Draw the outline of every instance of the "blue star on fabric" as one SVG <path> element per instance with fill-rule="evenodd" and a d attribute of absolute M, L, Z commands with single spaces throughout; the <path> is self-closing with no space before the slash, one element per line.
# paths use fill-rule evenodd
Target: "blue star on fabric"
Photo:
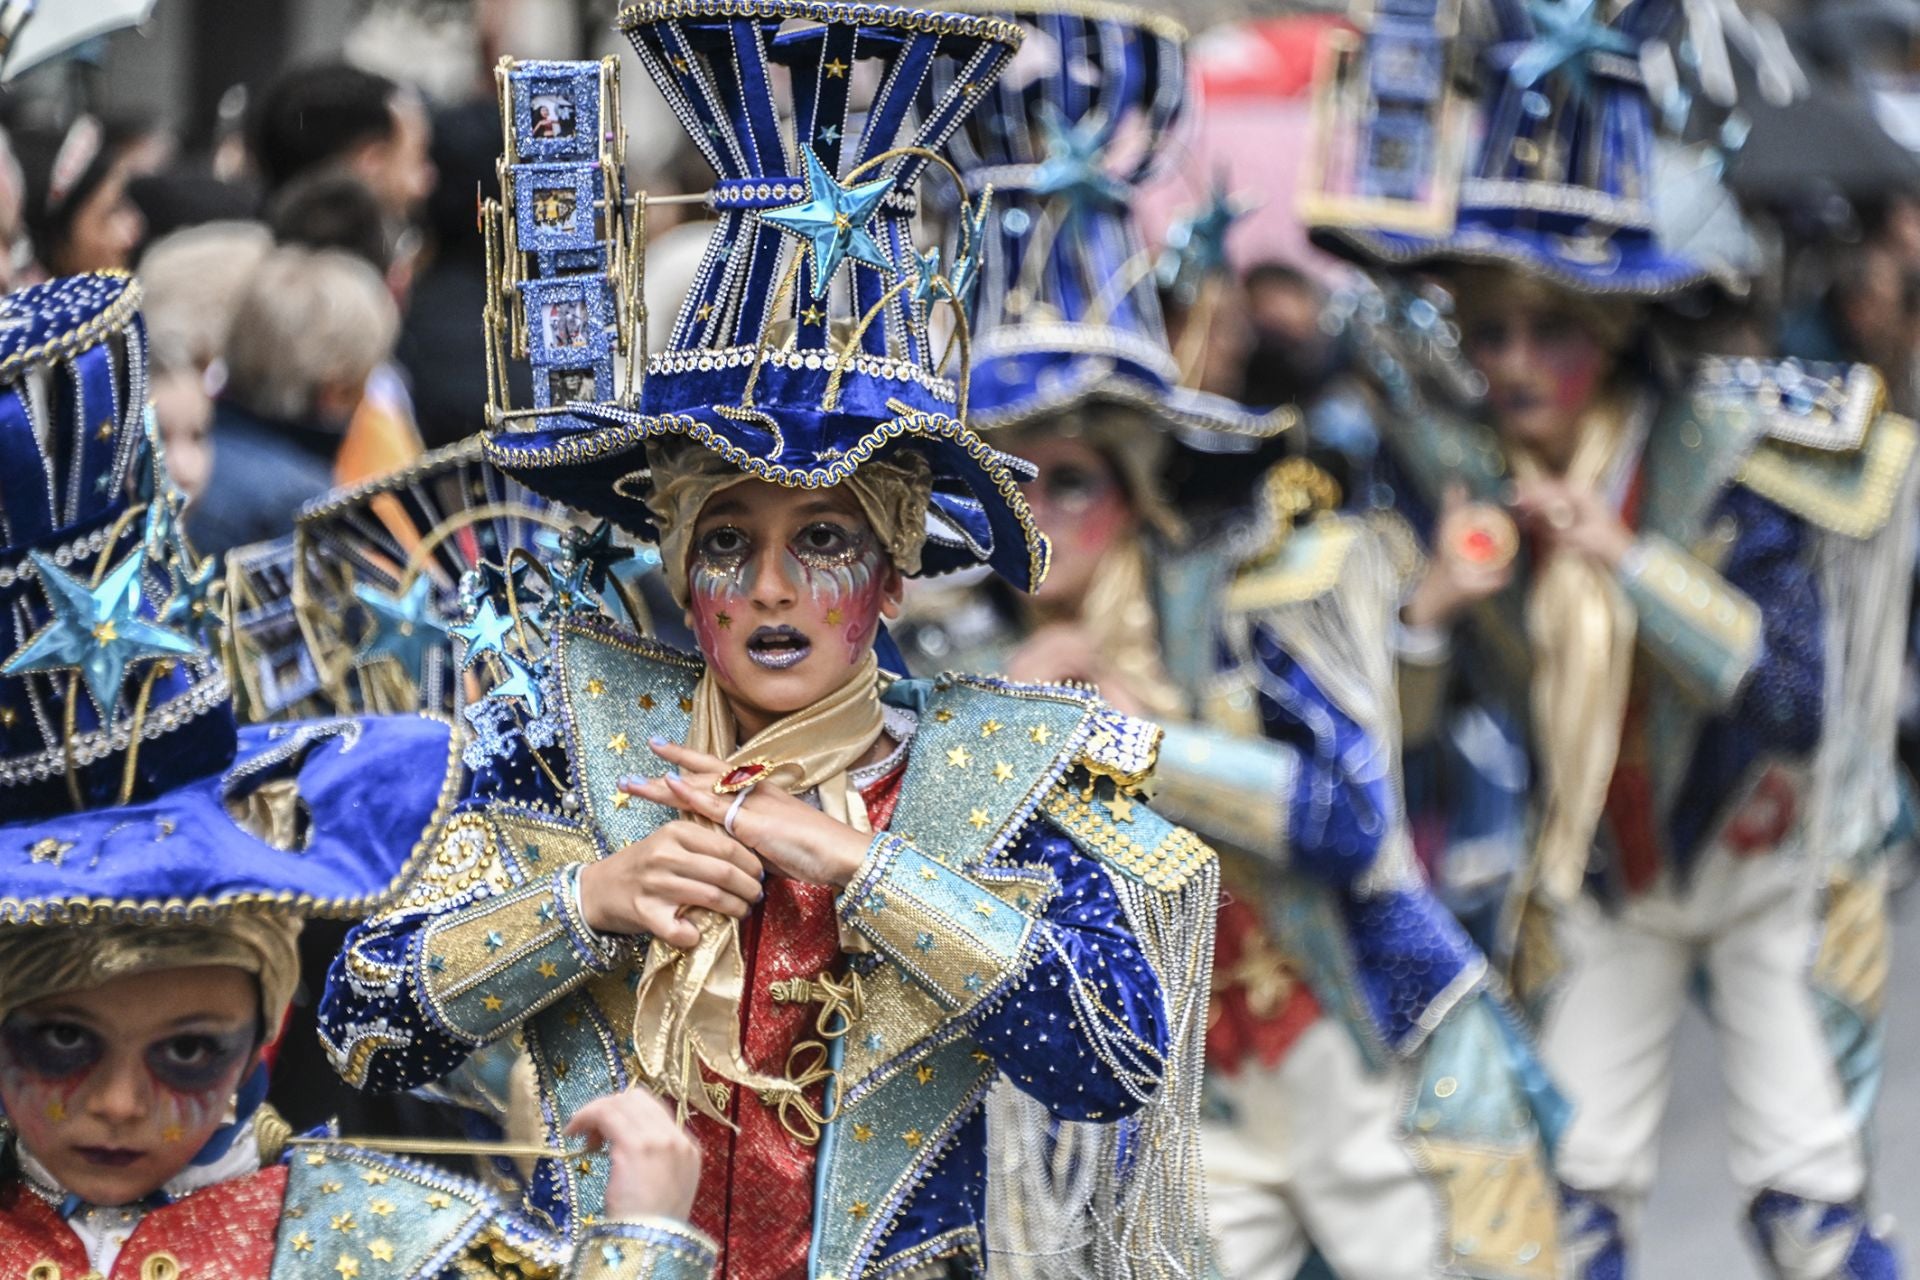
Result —
<path fill-rule="evenodd" d="M 941 254 L 940 247 L 936 246 L 924 254 L 915 254 L 916 274 L 913 290 L 914 301 L 919 305 L 926 306 L 931 305 L 935 298 L 935 283 L 939 276 Z"/>
<path fill-rule="evenodd" d="M 470 668 L 480 657 L 489 652 L 504 653 L 504 642 L 514 629 L 512 617 L 501 614 L 495 606 L 494 599 L 490 596 L 483 596 L 470 621 L 450 627 L 450 633 L 465 643 L 461 664 L 462 671 Z"/>
<path fill-rule="evenodd" d="M 220 619 L 210 600 L 211 593 L 219 579 L 221 564 L 217 558 L 208 557 L 194 567 L 189 567 L 184 548 L 180 548 L 181 561 L 174 571 L 174 593 L 162 610 L 160 620 L 162 625 L 179 629 L 205 645 L 208 631 L 217 625 Z"/>
<path fill-rule="evenodd" d="M 544 715 L 544 697 L 534 669 L 510 653 L 503 653 L 501 657 L 509 672 L 508 677 L 493 688 L 488 695 L 489 699 L 501 700 L 516 698 L 523 700 L 532 716 L 537 718 Z"/>
<path fill-rule="evenodd" d="M 1215 183 L 1208 205 L 1202 210 L 1179 220 L 1169 229 L 1166 239 L 1167 256 L 1162 260 L 1162 284 L 1168 287 L 1197 288 L 1199 283 L 1225 268 L 1227 261 L 1225 241 L 1232 224 L 1241 216 L 1223 185 Z"/>
<path fill-rule="evenodd" d="M 0 666 L 4 675 L 77 670 L 97 707 L 106 714 L 116 701 L 128 667 L 135 662 L 166 657 L 202 656 L 204 650 L 190 638 L 140 617 L 141 579 L 147 555 L 138 549 L 104 577 L 98 586 L 88 587 L 38 551 L 29 554 L 40 575 L 54 617 Z"/>
<path fill-rule="evenodd" d="M 961 250 L 957 255 L 948 278 L 948 285 L 956 305 L 964 309 L 978 283 L 987 243 L 987 228 L 991 207 L 991 189 L 979 197 L 966 224 L 967 231 Z"/>
<path fill-rule="evenodd" d="M 1043 196 L 1065 196 L 1072 212 L 1096 205 L 1116 206 L 1126 203 L 1127 193 L 1125 185 L 1106 170 L 1100 161 L 1104 142 L 1097 128 L 1070 127 L 1057 108 L 1050 108 L 1040 118 L 1047 158 L 1035 173 L 1033 190 Z"/>
<path fill-rule="evenodd" d="M 526 598 L 525 579 L 532 566 L 528 560 L 515 558 L 507 569 L 491 562 L 482 562 L 474 572 L 478 575 L 479 590 L 484 596 L 493 600 L 503 609 L 510 608 L 511 597 Z"/>
<path fill-rule="evenodd" d="M 571 529 L 563 537 L 563 546 L 569 559 L 581 566 L 583 573 L 582 580 L 595 592 L 604 591 L 611 566 L 629 557 L 628 552 L 612 545 L 612 522 L 602 519 L 591 531 Z"/>
<path fill-rule="evenodd" d="M 808 243 L 814 260 L 814 298 L 824 297 L 842 260 L 849 258 L 888 273 L 894 267 L 866 227 L 894 184 L 891 176 L 850 187 L 841 187 L 811 147 L 804 147 L 810 198 L 801 204 L 765 211 L 761 220 Z"/>
<path fill-rule="evenodd" d="M 358 661 L 390 656 L 400 663 L 417 684 L 423 679 L 428 655 L 449 638 L 449 627 L 433 613 L 432 583 L 424 574 L 415 579 L 404 594 L 397 596 L 365 583 L 355 583 L 354 594 L 372 614 L 373 631 L 355 656 Z"/>
<path fill-rule="evenodd" d="M 1528 8 L 1536 27 L 1536 37 L 1522 49 L 1509 67 L 1509 77 L 1520 88 L 1531 88 L 1551 74 L 1565 67 L 1577 93 L 1583 96 L 1588 86 L 1588 58 L 1595 53 L 1607 53 L 1633 58 L 1639 50 L 1634 40 L 1597 16 L 1601 0 L 1530 0 Z"/>

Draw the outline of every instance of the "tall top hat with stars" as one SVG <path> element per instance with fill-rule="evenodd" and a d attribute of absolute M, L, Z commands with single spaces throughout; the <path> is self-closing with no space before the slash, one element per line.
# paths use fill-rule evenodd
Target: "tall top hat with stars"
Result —
<path fill-rule="evenodd" d="M 976 427 L 987 432 L 1103 400 L 1141 406 L 1188 444 L 1215 451 L 1246 450 L 1286 429 L 1292 412 L 1250 410 L 1222 397 L 1184 386 L 1181 365 L 1170 347 L 1156 287 L 1156 265 L 1131 211 L 1136 189 L 1162 161 L 1166 142 L 1188 105 L 1183 28 L 1159 13 L 1112 4 L 1044 1 L 1013 6 L 1026 35 L 1019 55 L 953 143 L 956 158 L 981 203 L 992 192 L 984 238 L 989 248 L 974 288 L 972 407 Z M 1221 251 L 1233 210 L 1218 194 L 1206 214 L 1186 221 L 1175 274 L 1183 286 L 1225 263 Z"/>
<path fill-rule="evenodd" d="M 449 726 L 426 718 L 356 719 L 238 730 L 217 649 L 214 565 L 196 558 L 177 525 L 183 500 L 167 481 L 146 393 L 146 348 L 136 285 L 120 274 L 60 279 L 0 298 L 0 655 L 0 865 L 6 866 L 0 922 L 197 919 L 243 907 L 311 914 L 356 914 L 382 901 L 449 801 L 456 774 Z"/>
<path fill-rule="evenodd" d="M 1365 263 L 1413 268 L 1478 263 L 1513 266 L 1575 293 L 1651 299 L 1687 293 L 1710 283 L 1741 293 L 1745 282 L 1731 265 L 1663 241 L 1655 185 L 1656 143 L 1665 125 L 1684 120 L 1691 98 L 1674 86 L 1656 98 L 1649 86 L 1649 67 L 1674 71 L 1668 44 L 1681 24 L 1678 0 L 1489 0 L 1493 35 L 1479 55 L 1484 132 L 1464 179 L 1446 171 L 1462 158 L 1431 126 L 1433 108 L 1447 93 L 1447 59 L 1461 0 L 1394 0 L 1378 7 L 1340 85 L 1320 95 L 1337 118 L 1323 120 L 1324 150 L 1338 160 L 1312 175 L 1307 210 L 1317 244 Z M 1393 206 L 1421 206 L 1435 218 L 1398 216 Z"/>
<path fill-rule="evenodd" d="M 718 178 L 707 199 L 718 221 L 665 350 L 652 355 L 635 405 L 582 397 L 530 430 L 495 432 L 488 457 L 539 492 L 642 533 L 650 531 L 647 442 L 679 437 L 697 441 L 757 478 L 812 489 L 837 483 L 871 458 L 909 447 L 928 458 L 934 481 L 924 568 L 934 574 L 985 562 L 1023 589 L 1044 575 L 1047 551 L 1018 491 L 1023 465 L 994 451 L 967 427 L 964 322 L 948 340 L 930 333 L 931 313 L 956 306 L 983 246 L 963 230 L 943 271 L 939 253 L 918 251 L 911 237 L 922 178 L 959 182 L 939 150 L 1004 67 L 1021 40 L 1018 26 L 996 18 L 814 0 L 652 0 L 624 9 L 620 19 L 643 63 Z M 545 314 L 526 317 L 530 331 L 545 324 Z"/>

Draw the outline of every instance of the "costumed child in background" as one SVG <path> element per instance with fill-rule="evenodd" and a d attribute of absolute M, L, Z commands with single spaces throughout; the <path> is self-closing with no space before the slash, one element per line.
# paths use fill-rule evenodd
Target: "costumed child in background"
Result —
<path fill-rule="evenodd" d="M 1655 233 L 1654 110 L 1639 55 L 1669 39 L 1680 15 L 1671 0 L 1635 0 L 1606 22 L 1546 26 L 1537 6 L 1496 3 L 1486 137 L 1444 229 L 1418 234 L 1359 217 L 1325 220 L 1321 241 L 1368 264 L 1442 274 L 1458 303 L 1460 356 L 1485 380 L 1484 423 L 1429 405 L 1387 419 L 1384 450 L 1398 476 L 1397 501 L 1432 556 L 1400 615 L 1408 660 L 1461 672 L 1471 692 L 1529 721 L 1536 790 L 1532 855 L 1514 905 L 1514 988 L 1539 1024 L 1543 1057 L 1574 1108 L 1558 1154 L 1568 1248 L 1581 1276 L 1619 1276 L 1654 1175 L 1656 1145 L 1671 1078 L 1674 1028 L 1690 993 L 1699 995 L 1717 1032 L 1729 1105 L 1732 1164 L 1758 1248 L 1779 1277 L 1892 1277 L 1899 1263 L 1868 1210 L 1864 1119 L 1877 1075 L 1886 948 L 1886 845 L 1896 812 L 1893 736 L 1911 557 L 1914 427 L 1883 412 L 1882 385 L 1871 369 L 1720 360 L 1671 376 L 1684 352 L 1660 338 L 1653 304 L 1682 302 L 1712 283 L 1739 290 L 1725 263 L 1674 248 Z M 1497 505 L 1505 503 L 1527 533 L 1523 546 Z"/>
<path fill-rule="evenodd" d="M 472 794 L 410 898 L 357 933 L 335 968 L 322 1018 L 345 1075 L 368 1088 L 408 1088 L 444 1075 L 486 1045 L 521 1045 L 508 1132 L 551 1143 L 580 1106 L 641 1081 L 688 1113 L 706 1159 L 693 1219 L 721 1243 L 726 1276 L 974 1275 L 990 1247 L 1048 1260 L 1057 1275 L 1205 1274 L 1193 1116 L 1216 866 L 1206 846 L 1129 798 L 1151 773 L 1158 733 L 1080 691 L 960 676 L 892 678 L 874 653 L 905 576 L 987 564 L 1024 590 L 1044 575 L 1048 552 L 1016 487 L 1023 473 L 970 432 L 925 320 L 979 264 L 977 231 L 946 274 L 907 240 L 915 184 L 958 119 L 1014 52 L 1020 29 L 992 18 L 891 10 L 827 11 L 819 24 L 773 38 L 784 4 L 716 3 L 629 9 L 625 25 L 645 63 L 721 176 L 710 199 L 722 215 L 668 350 L 654 356 L 637 407 L 580 401 L 488 439 L 489 458 L 538 493 L 653 536 L 701 652 L 683 656 L 597 619 L 585 595 L 534 620 L 548 648 L 536 657 L 502 626 L 481 641 L 508 648 L 510 678 L 492 692 L 518 718 L 492 728 Z M 527 1186 L 527 1207 L 576 1235 L 605 1211 L 605 1162 L 539 1160 Z M 1004 1077 L 993 1141 L 1034 1164 L 1071 1142 L 1055 1215 L 1008 1191 L 988 1159 L 987 1091 Z M 529 101 L 570 73 L 527 65 Z M 525 286 L 536 310 L 543 292 L 582 287 L 567 278 Z M 923 76 L 952 87 L 915 112 Z M 764 89 L 790 77 L 790 110 Z"/>
<path fill-rule="evenodd" d="M 0 958 L 0 1274 L 32 1280 L 111 1278 L 451 1276 L 484 1259 L 558 1262 L 558 1246 L 502 1215 L 485 1191 L 428 1166 L 329 1139 L 289 1153 L 289 1129 L 265 1104 L 268 1063 L 298 976 L 297 938 L 304 919 L 378 907 L 406 876 L 451 798 L 458 771 L 447 724 L 422 717 L 352 718 L 236 730 L 205 588 L 213 576 L 177 532 L 183 498 L 167 481 L 145 389 L 145 343 L 135 286 L 122 276 L 86 276 L 31 287 L 0 300 L 0 456 L 4 456 L 6 658 L 0 664 L 0 847 L 9 850 Z M 610 1098 L 576 1117 L 575 1132 L 612 1146 L 617 1193 L 568 1277 L 705 1276 L 712 1248 L 667 1215 L 684 1218 L 697 1159 L 651 1098 Z"/>
<path fill-rule="evenodd" d="M 994 183 L 997 213 L 974 334 L 973 414 L 994 445 L 1037 464 L 1030 499 L 1061 560 L 1040 593 L 1005 610 L 965 601 L 918 602 L 904 652 L 1002 666 L 1016 679 L 1094 681 L 1115 704 L 1168 723 L 1154 799 L 1223 852 L 1228 896 L 1221 910 L 1208 1036 L 1207 1187 L 1222 1273 L 1237 1278 L 1293 1277 L 1315 1251 L 1346 1280 L 1457 1275 L 1553 1278 L 1558 1256 L 1546 1141 L 1529 1090 L 1542 1090 L 1523 1040 L 1486 992 L 1486 962 L 1431 894 L 1413 862 L 1397 785 L 1397 720 L 1390 626 L 1404 571 L 1365 522 L 1335 514 L 1339 487 L 1305 461 L 1286 462 L 1260 489 L 1266 509 L 1240 537 L 1193 545 L 1165 494 L 1176 449 L 1243 454 L 1290 423 L 1289 412 L 1262 414 L 1182 386 L 1154 292 L 1153 263 L 1129 210 L 1128 139 L 1157 143 L 1183 102 L 1181 32 L 1152 13 L 1023 9 L 1037 73 L 991 98 L 955 146 L 975 184 Z M 1231 208 L 1218 194 L 1165 274 L 1204 296 L 1206 266 L 1221 264 Z"/>

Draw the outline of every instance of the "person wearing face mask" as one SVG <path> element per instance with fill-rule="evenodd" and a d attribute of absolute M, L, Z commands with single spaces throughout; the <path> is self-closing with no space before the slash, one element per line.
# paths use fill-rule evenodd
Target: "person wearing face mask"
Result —
<path fill-rule="evenodd" d="M 147 383 L 138 287 L 122 275 L 87 275 L 30 286 L 0 301 L 0 516 L 9 531 L 0 658 L 0 840 L 13 850 L 0 919 L 0 1274 L 37 1279 L 231 1276 L 235 1280 L 350 1280 L 357 1275 L 398 1274 L 445 1280 L 511 1256 L 576 1280 L 693 1280 L 711 1274 L 712 1247 L 686 1225 L 699 1156 L 655 1099 L 628 1093 L 579 1112 L 571 1133 L 614 1165 L 604 1218 L 570 1262 L 561 1245 L 510 1216 L 486 1189 L 411 1159 L 330 1136 L 298 1141 L 263 1098 L 299 970 L 296 942 L 306 919 L 376 909 L 410 880 L 418 850 L 444 817 L 459 776 L 455 739 L 446 723 L 422 716 L 354 717 L 238 729 L 222 665 L 218 617 L 204 607 L 214 568 L 196 556 L 177 525 L 185 499 L 167 480 L 159 431 L 140 393 Z"/>
<path fill-rule="evenodd" d="M 683 655 L 611 624 L 595 605 L 605 553 L 582 546 L 551 568 L 543 606 L 484 603 L 462 633 L 499 680 L 474 712 L 476 778 L 415 897 L 356 930 L 334 968 L 322 1009 L 323 1031 L 349 1081 L 382 1091 L 415 1086 L 506 1048 L 506 1133 L 546 1143 L 591 1099 L 642 1082 L 678 1107 L 705 1154 L 693 1221 L 720 1244 L 722 1275 L 744 1278 L 973 1275 L 992 1264 L 1098 1277 L 1206 1275 L 1195 1138 L 1200 1014 L 1218 867 L 1210 849 L 1144 804 L 1159 732 L 1080 689 L 955 674 L 913 679 L 890 670 L 883 632 L 909 576 L 985 566 L 1025 590 L 1044 578 L 1050 552 L 1017 488 L 1024 471 L 965 425 L 965 357 L 944 376 L 926 313 L 951 306 L 982 246 L 963 237 L 948 272 L 916 253 L 917 277 L 899 277 L 878 245 L 903 256 L 926 156 L 1013 56 L 1020 28 L 992 17 L 884 9 L 820 9 L 818 25 L 778 34 L 778 0 L 627 11 L 624 29 L 718 166 L 715 240 L 634 405 L 602 368 L 567 374 L 611 349 L 598 275 L 545 274 L 520 281 L 539 408 L 486 438 L 489 461 L 539 494 L 650 537 L 699 650 Z M 601 64 L 526 63 L 506 68 L 507 181 L 572 192 L 605 177 L 588 103 L 613 93 Z M 576 1238 L 605 1211 L 605 1163 L 567 1159 L 522 1168 L 527 1208 Z M 515 243 L 534 246 L 564 199 L 513 203 Z M 907 96 L 856 101 L 854 84 L 904 85 Z M 793 153 L 779 147 L 783 118 L 803 122 Z"/>
<path fill-rule="evenodd" d="M 1457 300 L 1459 335 L 1408 326 L 1382 356 L 1425 349 L 1425 365 L 1393 370 L 1402 397 L 1383 423 L 1396 506 L 1422 544 L 1426 564 L 1398 613 L 1404 661 L 1430 690 L 1457 685 L 1525 724 L 1533 776 L 1531 848 L 1508 912 L 1514 989 L 1538 1024 L 1543 1057 L 1574 1108 L 1556 1156 L 1566 1243 L 1580 1277 L 1622 1275 L 1653 1179 L 1677 1021 L 1690 994 L 1700 999 L 1718 1034 L 1734 1168 L 1754 1240 L 1773 1274 L 1785 1277 L 1892 1277 L 1901 1270 L 1883 1223 L 1870 1215 L 1865 1122 L 1877 1072 L 1885 978 L 1887 853 L 1898 810 L 1892 743 L 1912 555 L 1914 426 L 1885 412 L 1885 388 L 1872 368 L 1700 357 L 1656 307 L 1743 282 L 1716 259 L 1675 246 L 1660 234 L 1661 192 L 1650 182 L 1654 112 L 1633 51 L 1676 36 L 1680 6 L 1640 0 L 1607 22 L 1589 21 L 1573 55 L 1528 5 L 1496 4 L 1484 142 L 1441 235 L 1356 216 L 1320 226 L 1320 242 L 1376 267 L 1438 275 Z M 1408 394 L 1457 374 L 1485 391 L 1467 412 Z M 1431 717 L 1410 703 L 1411 736 Z"/>

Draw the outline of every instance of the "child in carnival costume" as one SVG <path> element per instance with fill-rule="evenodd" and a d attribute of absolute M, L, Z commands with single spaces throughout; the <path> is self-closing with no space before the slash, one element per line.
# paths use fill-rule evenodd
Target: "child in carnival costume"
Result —
<path fill-rule="evenodd" d="M 1574 1108 L 1558 1159 L 1570 1253 L 1581 1276 L 1620 1276 L 1639 1209 L 1650 1192 L 1676 1022 L 1689 992 L 1700 993 L 1720 1035 L 1736 1179 L 1746 1193 L 1754 1241 L 1779 1277 L 1894 1277 L 1899 1263 L 1868 1211 L 1864 1121 L 1877 1073 L 1886 939 L 1886 844 L 1895 814 L 1893 721 L 1906 611 L 1915 429 L 1887 413 L 1872 369 L 1708 359 L 1677 375 L 1679 350 L 1658 340 L 1655 305 L 1742 283 L 1715 260 L 1677 251 L 1655 233 L 1654 111 L 1642 58 L 1665 47 L 1680 14 L 1668 0 L 1634 0 L 1607 19 L 1578 5 L 1495 3 L 1484 142 L 1442 225 L 1416 229 L 1365 215 L 1322 219 L 1322 241 L 1376 267 L 1442 273 L 1458 303 L 1459 348 L 1430 326 L 1427 349 L 1471 366 L 1486 390 L 1477 421 L 1437 403 L 1406 403 L 1385 430 L 1400 506 L 1430 557 L 1400 616 L 1407 661 L 1463 673 L 1471 692 L 1528 721 L 1536 789 L 1531 860 L 1513 908 L 1515 990 L 1538 1022 L 1544 1059 Z M 1524 547 L 1499 505 L 1508 505 L 1528 535 Z"/>
<path fill-rule="evenodd" d="M 237 730 L 207 594 L 214 569 L 194 556 L 176 525 L 183 500 L 167 481 L 146 393 L 146 347 L 134 283 L 102 274 L 33 285 L 0 301 L 0 451 L 4 451 L 6 657 L 0 664 L 0 844 L 9 863 L 0 924 L 0 1275 L 36 1280 L 65 1277 L 436 1278 L 515 1258 L 532 1274 L 557 1274 L 558 1248 L 502 1214 L 487 1192 L 423 1164 L 325 1138 L 293 1151 L 287 1127 L 264 1102 L 268 1067 L 299 973 L 297 941 L 304 920 L 378 908 L 411 871 L 455 793 L 458 770 L 448 725 L 425 717 L 349 718 Z M 712 1250 L 682 1223 L 645 1220 L 651 1212 L 684 1215 L 691 1150 L 674 1151 L 671 1123 L 650 1098 L 609 1099 L 576 1130 L 611 1142 L 625 1173 L 620 1203 L 569 1278 L 706 1276 Z"/>
<path fill-rule="evenodd" d="M 1208 1034 L 1207 1179 L 1221 1270 L 1229 1277 L 1293 1276 L 1315 1248 L 1342 1277 L 1554 1276 L 1554 1196 L 1529 1090 L 1540 1087 L 1522 1039 L 1486 992 L 1486 962 L 1434 899 L 1413 863 L 1400 809 L 1390 617 L 1403 585 L 1396 562 L 1367 523 L 1337 514 L 1338 486 L 1300 459 L 1286 463 L 1260 488 L 1265 509 L 1234 536 L 1194 542 L 1164 495 L 1174 449 L 1243 454 L 1291 425 L 1291 410 L 1260 412 L 1183 387 L 1154 290 L 1154 271 L 1127 200 L 1185 103 L 1182 32 L 1163 17 L 1113 6 L 1022 9 L 1028 76 L 1001 87 L 955 145 L 971 181 L 998 194 L 974 331 L 973 415 L 995 444 L 1036 464 L 1031 500 L 1061 564 L 1032 600 L 997 610 L 977 598 L 926 610 L 903 644 L 908 655 L 960 648 L 1023 679 L 1094 681 L 1115 704 L 1167 723 L 1154 801 L 1223 851 L 1229 896 L 1221 911 Z M 1218 192 L 1204 213 L 1187 220 L 1161 275 L 1193 299 L 1191 323 L 1203 327 L 1233 210 Z M 1132 139 L 1148 150 L 1140 163 L 1125 163 Z"/>
<path fill-rule="evenodd" d="M 550 619 L 544 670 L 493 690 L 529 715 L 484 765 L 417 898 L 369 923 L 336 967 L 323 1016 L 348 1078 L 374 1088 L 413 1087 L 516 1035 L 525 1049 L 509 1123 L 549 1142 L 581 1105 L 641 1081 L 681 1106 L 706 1155 L 693 1219 L 722 1243 L 724 1275 L 790 1278 L 975 1275 L 989 1237 L 1083 1275 L 1204 1274 L 1193 1090 L 1216 878 L 1210 850 L 1139 805 L 1124 832 L 1110 816 L 1151 773 L 1158 732 L 1073 688 L 884 674 L 874 649 L 906 576 L 987 564 L 1024 590 L 1045 574 L 1048 551 L 1017 490 L 1024 471 L 965 427 L 964 382 L 946 378 L 926 320 L 978 266 L 979 237 L 963 238 L 948 274 L 907 238 L 918 177 L 952 172 L 935 152 L 1015 51 L 1018 27 L 980 16 L 768 0 L 665 0 L 628 9 L 621 19 L 644 63 L 720 176 L 710 198 L 720 221 L 667 349 L 653 357 L 637 404 L 575 402 L 489 440 L 490 458 L 540 493 L 658 539 L 663 567 L 699 641 L 699 656 L 679 654 L 581 612 Z M 1051 1193 L 1074 1208 L 1043 1219 L 1009 1197 L 987 1162 L 986 1093 L 1005 1078 L 1025 1101 L 1007 1149 L 1053 1150 L 1066 1134 L 1078 1158 Z M 528 1183 L 528 1208 L 577 1235 L 603 1211 L 606 1167 L 592 1159 L 537 1162 Z M 1020 1226 L 1064 1220 L 1066 1235 L 1027 1238 Z M 793 94 L 786 112 L 768 85 L 784 78 Z M 952 85 L 923 106 L 928 82 Z"/>

